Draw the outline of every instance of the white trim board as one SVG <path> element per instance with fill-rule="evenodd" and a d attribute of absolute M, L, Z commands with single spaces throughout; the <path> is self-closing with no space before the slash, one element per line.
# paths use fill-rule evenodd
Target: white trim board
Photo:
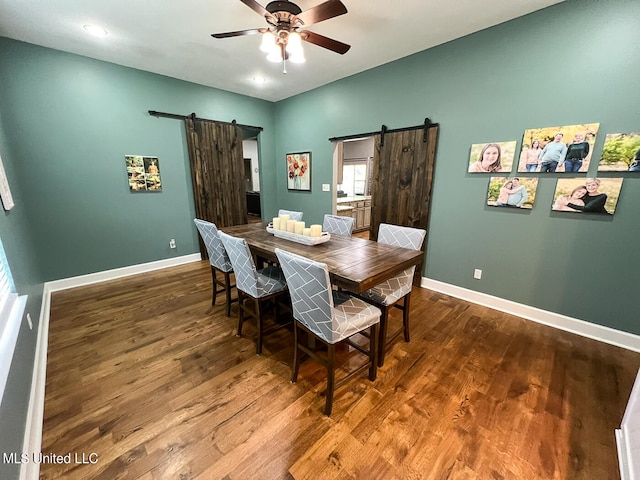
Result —
<path fill-rule="evenodd" d="M 44 283 L 41 310 L 35 356 L 30 395 L 22 452 L 28 454 L 29 458 L 33 458 L 33 453 L 41 453 L 45 391 L 51 292 L 57 291 L 125 277 L 133 275 L 198 261 L 202 259 L 199 253 L 126 267 Z M 35 462 L 26 462 L 21 465 L 20 474 L 20 480 L 39 480 L 39 464 Z"/>
<path fill-rule="evenodd" d="M 115 269 L 79 276 L 48 282 L 44 285 L 52 292 L 73 288 L 125 277 L 184 264 L 201 260 L 201 255 L 198 253 L 183 256 Z"/>
<path fill-rule="evenodd" d="M 555 313 L 486 294 L 467 289 L 428 278 L 422 277 L 421 282 L 421 287 L 429 289 L 513 315 L 552 327 L 636 352 L 640 352 L 640 336 Z"/>

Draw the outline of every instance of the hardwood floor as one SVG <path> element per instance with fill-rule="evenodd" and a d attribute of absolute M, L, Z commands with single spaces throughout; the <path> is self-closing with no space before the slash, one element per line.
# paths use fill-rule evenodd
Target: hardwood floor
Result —
<path fill-rule="evenodd" d="M 289 383 L 292 335 L 287 329 L 265 339 L 263 356 L 255 355 L 253 323 L 247 321 L 243 338 L 234 337 L 235 317 L 226 318 L 222 301 L 212 308 L 209 263 L 200 262 L 52 294 L 42 453 L 72 456 L 70 463 L 41 464 L 42 479 L 388 479 L 619 479 L 614 429 L 618 429 L 640 361 L 640 355 L 417 287 L 412 298 L 412 342 L 395 343 L 373 384 L 364 375 L 336 391 L 332 417 L 323 417 L 325 371 L 311 360 L 302 363 L 297 384 Z M 340 359 L 350 362 L 353 352 L 342 349 Z M 75 463 L 76 457 L 97 462 Z M 399 322 L 398 311 L 391 318 Z"/>

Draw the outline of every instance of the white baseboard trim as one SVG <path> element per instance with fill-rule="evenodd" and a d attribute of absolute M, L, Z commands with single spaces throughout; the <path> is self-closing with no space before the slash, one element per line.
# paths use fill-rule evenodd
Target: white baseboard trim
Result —
<path fill-rule="evenodd" d="M 486 294 L 424 277 L 421 278 L 421 287 L 442 293 L 500 311 L 518 316 L 523 318 L 609 344 L 637 352 L 640 352 L 640 336 L 555 313 Z"/>
<path fill-rule="evenodd" d="M 115 269 L 79 276 L 48 282 L 46 284 L 51 292 L 68 289 L 120 278 L 161 269 L 184 264 L 201 260 L 201 255 L 198 253 L 183 256 Z"/>
<path fill-rule="evenodd" d="M 131 266 L 44 283 L 40 317 L 34 362 L 28 412 L 26 422 L 22 453 L 26 453 L 33 459 L 33 453 L 41 453 L 46 377 L 51 293 L 57 291 L 115 279 L 202 260 L 201 255 L 198 253 L 189 255 Z M 21 465 L 20 474 L 20 480 L 39 480 L 39 463 L 33 462 L 26 462 Z"/>

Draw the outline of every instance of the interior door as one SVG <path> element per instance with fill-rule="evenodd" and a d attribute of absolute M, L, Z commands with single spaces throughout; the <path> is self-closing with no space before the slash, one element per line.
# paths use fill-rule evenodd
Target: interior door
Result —
<path fill-rule="evenodd" d="M 432 124 L 424 128 L 381 133 L 375 136 L 375 143 L 371 190 L 372 202 L 370 238 L 376 240 L 379 223 L 385 223 L 427 229 L 428 225 L 438 129 L 438 125 Z"/>
<path fill-rule="evenodd" d="M 185 122 L 194 194 L 196 217 L 214 223 L 219 227 L 230 226 L 247 223 L 247 207 L 246 202 L 243 151 L 243 133 L 241 127 L 232 123 L 217 122 L 205 120 L 186 118 Z"/>

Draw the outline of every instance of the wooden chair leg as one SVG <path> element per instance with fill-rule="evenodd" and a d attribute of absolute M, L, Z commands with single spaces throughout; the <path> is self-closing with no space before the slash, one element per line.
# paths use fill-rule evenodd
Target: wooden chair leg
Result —
<path fill-rule="evenodd" d="M 263 320 L 262 318 L 263 314 L 262 310 L 262 302 L 258 299 L 254 299 L 255 312 L 257 324 L 257 333 L 256 352 L 258 355 L 262 353 L 263 327 Z"/>
<path fill-rule="evenodd" d="M 370 343 L 369 356 L 370 361 L 369 376 L 369 381 L 374 381 L 377 376 L 378 352 L 378 348 L 377 344 L 378 338 L 378 329 L 379 325 L 376 323 L 370 327 L 369 339 Z"/>
<path fill-rule="evenodd" d="M 333 397 L 335 381 L 335 344 L 328 344 L 327 359 L 327 378 L 326 401 L 324 413 L 326 416 L 330 416 L 332 411 Z"/>
<path fill-rule="evenodd" d="M 299 331 L 298 326 L 296 321 L 294 319 L 294 348 L 293 361 L 291 382 L 294 383 L 297 381 L 297 376 L 298 376 L 300 356 L 298 347 L 299 335 Z"/>
<path fill-rule="evenodd" d="M 211 264 L 212 282 L 212 306 L 215 306 L 217 297 L 218 290 L 217 289 L 217 282 L 216 271 L 215 267 Z"/>
<path fill-rule="evenodd" d="M 244 320 L 244 297 L 245 299 L 244 293 L 240 290 L 238 290 L 238 321 L 237 332 L 236 336 L 242 336 L 242 328 Z"/>
<path fill-rule="evenodd" d="M 382 313 L 380 319 L 379 333 L 378 352 L 378 367 L 382 367 L 384 364 L 385 353 L 387 344 L 386 340 L 387 336 L 388 320 L 388 316 L 389 306 L 381 306 Z"/>
<path fill-rule="evenodd" d="M 404 297 L 403 318 L 403 322 L 404 338 L 405 342 L 410 342 L 409 314 L 410 304 L 410 299 L 411 291 Z"/>
<path fill-rule="evenodd" d="M 224 273 L 225 282 L 226 304 L 226 316 L 229 317 L 231 316 L 231 284 L 230 275 L 229 271 Z"/>

